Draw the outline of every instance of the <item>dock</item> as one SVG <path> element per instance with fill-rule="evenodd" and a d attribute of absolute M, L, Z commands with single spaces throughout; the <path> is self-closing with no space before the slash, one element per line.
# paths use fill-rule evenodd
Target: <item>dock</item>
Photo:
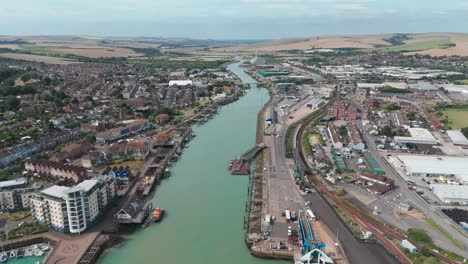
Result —
<path fill-rule="evenodd" d="M 266 144 L 262 143 L 251 148 L 241 155 L 239 159 L 232 160 L 230 164 L 229 165 L 229 169 L 232 175 L 246 175 L 250 174 L 250 162 L 255 158 L 257 154 L 267 147 Z"/>

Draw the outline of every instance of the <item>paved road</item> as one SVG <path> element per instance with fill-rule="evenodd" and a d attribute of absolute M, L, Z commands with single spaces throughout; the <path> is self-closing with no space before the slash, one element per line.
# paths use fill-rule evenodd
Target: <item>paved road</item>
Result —
<path fill-rule="evenodd" d="M 458 250 L 455 248 L 458 254 L 462 254 L 464 257 L 468 258 L 468 238 L 450 226 L 453 224 L 448 218 L 442 217 L 437 213 L 436 214 L 435 209 L 430 206 L 424 201 L 413 191 L 411 191 L 406 188 L 407 184 L 403 179 L 399 177 L 388 167 L 386 163 L 381 160 L 380 155 L 375 144 L 371 138 L 367 134 L 367 133 L 363 133 L 363 138 L 366 143 L 368 150 L 373 156 L 387 176 L 395 180 L 395 183 L 400 186 L 399 190 L 402 194 L 402 200 L 404 201 L 409 200 L 420 210 L 429 218 L 433 220 L 436 224 L 444 228 L 448 234 L 462 245 L 466 250 Z M 358 121 L 357 124 L 359 129 L 360 129 L 364 132 L 364 129 L 361 121 Z M 454 249 L 452 246 L 450 249 Z"/>
<path fill-rule="evenodd" d="M 316 211 L 321 218 L 322 222 L 327 225 L 330 230 L 338 233 L 340 243 L 348 259 L 351 264 L 386 264 L 395 263 L 385 252 L 375 245 L 361 243 L 354 239 L 350 232 L 346 229 L 325 201 L 316 193 L 309 194 L 305 197 L 301 195 L 297 187 L 292 180 L 285 154 L 285 138 L 288 126 L 285 124 L 277 124 L 277 131 L 278 136 L 264 136 L 264 142 L 269 146 L 268 150 L 270 154 L 269 164 L 264 166 L 268 169 L 264 172 L 266 176 L 267 194 L 268 199 L 265 213 L 271 214 L 280 219 L 281 210 L 287 207 L 293 210 L 304 209 L 304 203 L 307 199 L 312 202 L 311 208 Z M 279 121 L 284 122 L 284 119 Z"/>

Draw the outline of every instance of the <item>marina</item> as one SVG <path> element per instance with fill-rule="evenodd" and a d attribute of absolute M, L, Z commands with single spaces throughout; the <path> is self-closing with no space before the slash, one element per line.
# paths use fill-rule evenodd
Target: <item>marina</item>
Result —
<path fill-rule="evenodd" d="M 22 247 L 9 250 L 3 250 L 0 254 L 0 263 L 6 263 L 21 264 L 25 263 L 32 264 L 38 264 L 42 263 L 46 259 L 47 255 L 53 248 L 49 245 L 44 243 L 34 244 L 26 247 Z"/>

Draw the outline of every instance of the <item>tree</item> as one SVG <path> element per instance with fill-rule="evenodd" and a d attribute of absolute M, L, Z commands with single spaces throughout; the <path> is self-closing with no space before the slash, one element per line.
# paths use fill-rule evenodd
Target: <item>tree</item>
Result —
<path fill-rule="evenodd" d="M 43 80 L 43 82 L 46 86 L 50 86 L 52 82 L 50 78 L 49 77 L 45 77 Z"/>
<path fill-rule="evenodd" d="M 6 84 L 7 86 L 11 86 L 11 87 L 15 86 L 15 81 L 11 79 L 10 79 L 8 80 L 7 80 Z"/>
<path fill-rule="evenodd" d="M 431 255 L 431 251 L 428 247 L 424 246 L 420 249 L 419 253 L 423 256 L 426 257 L 432 256 Z"/>
<path fill-rule="evenodd" d="M 6 100 L 5 105 L 7 110 L 15 111 L 19 108 L 20 104 L 21 103 L 19 99 L 15 97 L 11 97 Z"/>
<path fill-rule="evenodd" d="M 408 237 L 420 243 L 429 243 L 431 242 L 431 238 L 430 237 L 425 230 L 416 228 L 412 228 L 408 229 Z"/>
<path fill-rule="evenodd" d="M 461 131 L 464 135 L 464 136 L 468 138 L 468 127 L 464 127 L 466 128 L 462 128 Z"/>
<path fill-rule="evenodd" d="M 344 126 L 340 126 L 339 129 L 339 133 L 342 138 L 345 138 L 347 136 L 348 132 L 347 127 L 343 125 Z"/>

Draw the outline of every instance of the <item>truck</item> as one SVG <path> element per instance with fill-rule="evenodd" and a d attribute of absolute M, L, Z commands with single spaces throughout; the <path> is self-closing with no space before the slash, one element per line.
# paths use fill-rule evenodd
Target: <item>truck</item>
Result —
<path fill-rule="evenodd" d="M 310 209 L 306 211 L 308 216 L 310 219 L 310 220 L 315 221 L 316 221 L 316 216 L 313 214 L 312 209 L 311 211 Z"/>
<path fill-rule="evenodd" d="M 291 222 L 293 222 L 297 221 L 296 211 L 295 213 L 294 210 L 291 214 Z"/>
<path fill-rule="evenodd" d="M 285 213 L 286 222 L 291 222 L 291 214 L 288 208 L 287 210 L 286 208 Z"/>
<path fill-rule="evenodd" d="M 266 215 L 265 216 L 265 222 L 267 225 L 271 225 L 272 224 L 271 221 L 271 216 L 272 215 L 268 214 Z"/>

